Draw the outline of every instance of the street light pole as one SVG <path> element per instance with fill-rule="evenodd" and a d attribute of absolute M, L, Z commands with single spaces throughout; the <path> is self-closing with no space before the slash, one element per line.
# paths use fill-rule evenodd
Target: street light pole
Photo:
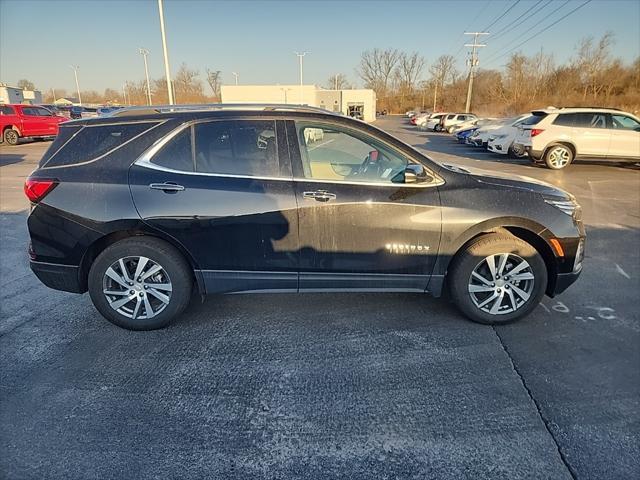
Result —
<path fill-rule="evenodd" d="M 82 104 L 82 103 L 79 86 L 78 76 L 77 71 L 80 67 L 76 65 L 70 65 L 70 66 L 74 71 L 75 80 L 77 91 L 78 98 L 78 102 L 81 106 Z"/>
<path fill-rule="evenodd" d="M 165 69 L 165 74 L 167 86 L 168 98 L 169 104 L 172 105 L 174 104 L 173 90 L 172 87 L 170 70 L 166 40 L 165 26 L 164 22 L 163 5 L 162 0 L 158 0 L 158 4 L 160 20 L 162 42 L 163 46 L 163 50 Z"/>
<path fill-rule="evenodd" d="M 309 52 L 304 52 L 300 53 L 296 52 L 293 52 L 299 57 L 300 79 L 300 83 L 299 102 L 302 106 L 303 102 L 303 59 L 305 55 Z"/>
<path fill-rule="evenodd" d="M 238 79 L 239 75 L 237 72 L 232 72 L 233 76 L 234 74 L 235 80 L 235 84 L 237 87 L 238 83 Z"/>
<path fill-rule="evenodd" d="M 145 73 L 146 81 L 147 92 L 148 102 L 149 105 L 152 105 L 149 76 L 148 70 L 147 55 L 150 53 L 148 49 L 143 48 L 139 48 L 139 53 L 143 56 L 144 62 Z"/>

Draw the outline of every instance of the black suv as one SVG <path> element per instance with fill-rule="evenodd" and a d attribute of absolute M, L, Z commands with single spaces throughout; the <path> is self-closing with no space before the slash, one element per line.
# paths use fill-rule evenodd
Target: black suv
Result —
<path fill-rule="evenodd" d="M 29 219 L 31 268 L 42 282 L 51 288 L 80 293 L 87 291 L 103 317 L 124 328 L 145 330 L 163 327 L 186 308 L 195 289 L 198 293 L 359 291 L 428 292 L 438 297 L 447 290 L 461 311 L 472 320 L 490 324 L 510 322 L 532 312 L 545 293 L 552 296 L 568 288 L 581 272 L 585 234 L 578 205 L 570 194 L 549 185 L 527 179 L 439 164 L 378 128 L 347 117 L 307 107 L 277 106 L 213 106 L 127 108 L 105 117 L 62 123 L 60 132 L 24 186 L 32 205 Z"/>

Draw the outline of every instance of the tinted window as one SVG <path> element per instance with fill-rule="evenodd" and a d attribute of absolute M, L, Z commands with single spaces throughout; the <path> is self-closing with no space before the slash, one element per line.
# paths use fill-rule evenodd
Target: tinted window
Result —
<path fill-rule="evenodd" d="M 84 127 L 80 125 L 71 125 L 62 123 L 59 127 L 59 132 L 49 147 L 40 161 L 39 166 L 41 167 L 48 163 L 49 159 L 54 156 L 61 147 L 66 144 L 73 135 Z"/>
<path fill-rule="evenodd" d="M 554 125 L 571 127 L 574 126 L 577 114 L 559 114 L 553 122 Z"/>
<path fill-rule="evenodd" d="M 331 126 L 296 123 L 297 128 L 304 174 L 308 178 L 327 180 L 337 180 L 371 182 L 395 182 L 402 183 L 404 179 L 403 173 L 408 162 L 404 157 L 394 152 L 372 139 Z"/>
<path fill-rule="evenodd" d="M 581 113 L 575 114 L 574 127 L 583 128 L 606 128 L 607 123 L 606 120 L 607 114 L 603 113 L 595 112 L 590 113 L 589 112 L 585 113 Z"/>
<path fill-rule="evenodd" d="M 208 173 L 263 176 L 279 176 L 279 170 L 275 126 L 275 121 L 241 120 L 243 121 L 220 121 L 201 123 L 194 125 L 196 170 L 199 172 Z"/>
<path fill-rule="evenodd" d="M 53 114 L 48 109 L 40 107 L 35 108 L 35 109 L 38 115 L 43 116 L 52 116 Z"/>
<path fill-rule="evenodd" d="M 640 123 L 634 119 L 630 117 L 625 115 L 614 114 L 611 115 L 612 121 L 612 128 L 616 129 L 625 130 L 634 130 L 640 127 Z"/>
<path fill-rule="evenodd" d="M 526 118 L 522 120 L 520 124 L 523 125 L 534 125 L 538 123 L 544 118 L 548 115 L 545 113 L 540 112 L 538 113 L 534 113 L 529 117 Z"/>
<path fill-rule="evenodd" d="M 193 160 L 191 144 L 191 127 L 183 130 L 169 141 L 152 159 L 151 163 L 176 170 L 185 171 L 193 171 Z"/>
<path fill-rule="evenodd" d="M 39 116 L 39 113 L 37 108 L 31 107 L 23 107 L 22 109 L 23 115 L 34 116 Z"/>
<path fill-rule="evenodd" d="M 56 153 L 53 154 L 46 166 L 68 165 L 92 160 L 116 149 L 129 140 L 149 129 L 157 123 L 154 122 L 139 123 L 108 125 L 85 126 L 61 149 Z"/>
<path fill-rule="evenodd" d="M 15 113 L 13 108 L 8 106 L 0 106 L 0 114 L 5 115 L 14 115 Z"/>

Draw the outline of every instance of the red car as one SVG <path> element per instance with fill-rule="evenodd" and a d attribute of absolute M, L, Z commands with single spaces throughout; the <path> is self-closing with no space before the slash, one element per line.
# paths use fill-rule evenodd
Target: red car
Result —
<path fill-rule="evenodd" d="M 2 140 L 9 145 L 16 145 L 20 138 L 49 137 L 58 135 L 59 123 L 69 120 L 67 118 L 60 116 L 54 114 L 46 108 L 38 106 L 17 104 L 4 104 L 0 106 L 0 132 L 2 132 Z"/>

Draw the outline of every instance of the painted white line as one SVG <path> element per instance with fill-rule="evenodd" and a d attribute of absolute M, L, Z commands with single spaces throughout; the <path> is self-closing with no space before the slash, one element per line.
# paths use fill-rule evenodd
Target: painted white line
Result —
<path fill-rule="evenodd" d="M 616 262 L 616 268 L 617 272 L 628 279 L 630 279 L 630 277 Z"/>
<path fill-rule="evenodd" d="M 321 144 L 313 145 L 312 147 L 308 147 L 307 150 L 307 151 L 311 151 L 315 149 L 326 145 L 334 141 L 335 141 L 335 139 L 331 139 Z"/>

